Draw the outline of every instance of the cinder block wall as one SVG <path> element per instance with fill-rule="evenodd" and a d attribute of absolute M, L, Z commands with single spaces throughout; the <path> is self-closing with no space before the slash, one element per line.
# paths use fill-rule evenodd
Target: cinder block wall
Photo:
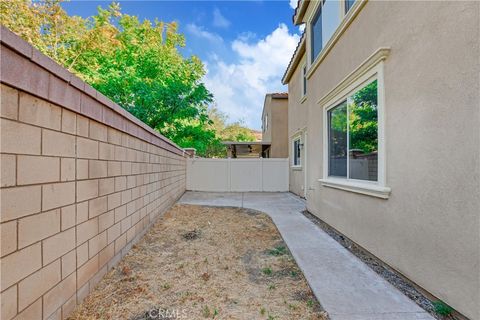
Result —
<path fill-rule="evenodd" d="M 13 34 L 1 27 L 1 190 L 0 204 L 1 212 L 1 319 L 64 319 L 94 287 L 107 271 L 121 259 L 161 213 L 165 211 L 185 190 L 185 158 L 180 148 L 148 127 Z"/>

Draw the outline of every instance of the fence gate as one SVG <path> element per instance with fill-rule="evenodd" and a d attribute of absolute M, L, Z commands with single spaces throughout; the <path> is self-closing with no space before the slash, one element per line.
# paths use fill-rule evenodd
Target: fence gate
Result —
<path fill-rule="evenodd" d="M 280 158 L 231 159 L 216 159 L 194 158 L 192 159 L 187 159 L 187 190 L 198 191 L 229 192 L 244 192 L 255 191 L 278 192 L 285 192 L 289 190 L 289 180 L 288 159 Z"/>

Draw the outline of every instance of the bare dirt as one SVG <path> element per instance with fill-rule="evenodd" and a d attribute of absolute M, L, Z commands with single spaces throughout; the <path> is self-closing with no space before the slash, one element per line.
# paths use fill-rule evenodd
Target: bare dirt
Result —
<path fill-rule="evenodd" d="M 266 215 L 255 211 L 237 208 L 220 208 L 184 205 L 174 205 L 151 229 L 142 240 L 137 243 L 115 268 L 110 271 L 81 305 L 77 307 L 69 319 L 280 319 L 328 319 L 320 306 L 270 218 Z"/>

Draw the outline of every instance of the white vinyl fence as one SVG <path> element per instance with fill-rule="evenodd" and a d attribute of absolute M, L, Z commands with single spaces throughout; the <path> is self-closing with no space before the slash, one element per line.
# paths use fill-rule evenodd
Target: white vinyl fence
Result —
<path fill-rule="evenodd" d="M 288 159 L 279 158 L 231 159 L 216 159 L 195 158 L 191 159 L 187 159 L 187 190 L 198 191 L 231 192 L 247 192 L 251 191 L 284 192 L 289 190 L 289 172 L 288 167 L 289 163 Z"/>

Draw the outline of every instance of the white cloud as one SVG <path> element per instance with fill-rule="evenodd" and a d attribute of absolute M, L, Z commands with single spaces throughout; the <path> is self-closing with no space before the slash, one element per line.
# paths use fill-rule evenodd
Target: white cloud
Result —
<path fill-rule="evenodd" d="M 222 15 L 221 11 L 217 8 L 215 8 L 213 12 L 213 24 L 215 27 L 224 28 L 228 28 L 230 25 L 231 24 L 229 20 Z"/>
<path fill-rule="evenodd" d="M 231 45 L 233 52 L 238 58 L 235 63 L 228 63 L 217 57 L 207 62 L 208 71 L 204 81 L 207 87 L 214 95 L 219 109 L 228 114 L 232 121 L 244 120 L 249 127 L 260 129 L 261 115 L 265 94 L 271 92 L 285 91 L 286 87 L 281 84 L 281 78 L 286 69 L 299 40 L 299 35 L 289 33 L 288 27 L 284 24 L 280 24 L 274 31 L 263 39 L 252 43 L 244 38 L 237 38 Z"/>
<path fill-rule="evenodd" d="M 300 33 L 303 33 L 305 29 L 306 24 L 305 26 L 305 24 L 301 24 L 300 26 L 299 24 L 299 29 Z"/>
<path fill-rule="evenodd" d="M 297 8 L 298 0 L 289 0 L 290 7 L 293 9 L 296 9 Z"/>
<path fill-rule="evenodd" d="M 195 24 L 187 24 L 185 28 L 186 28 L 186 31 L 199 38 L 202 38 L 209 41 L 213 43 L 221 43 L 223 42 L 223 38 L 219 35 L 218 34 L 207 31 L 203 26 L 199 26 Z"/>

